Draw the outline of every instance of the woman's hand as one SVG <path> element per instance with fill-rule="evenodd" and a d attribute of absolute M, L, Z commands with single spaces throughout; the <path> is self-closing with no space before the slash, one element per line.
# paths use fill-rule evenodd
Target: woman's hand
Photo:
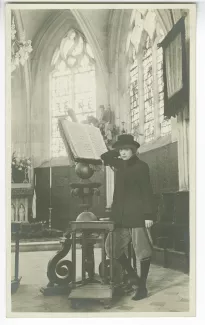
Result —
<path fill-rule="evenodd" d="M 148 228 L 152 227 L 153 223 L 153 221 L 151 220 L 145 220 L 145 227 Z"/>

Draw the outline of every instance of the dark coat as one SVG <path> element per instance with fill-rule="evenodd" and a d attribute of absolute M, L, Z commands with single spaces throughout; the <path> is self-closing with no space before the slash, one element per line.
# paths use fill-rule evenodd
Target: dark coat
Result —
<path fill-rule="evenodd" d="M 153 195 L 149 173 L 149 168 L 147 164 L 139 159 L 136 155 L 132 156 L 128 161 L 124 161 L 118 157 L 118 154 L 114 149 L 103 154 L 101 157 L 105 164 L 115 168 L 116 169 L 115 184 L 112 207 L 111 210 L 111 219 L 114 220 L 117 226 L 132 228 L 143 227 L 145 226 L 145 220 L 153 220 Z"/>

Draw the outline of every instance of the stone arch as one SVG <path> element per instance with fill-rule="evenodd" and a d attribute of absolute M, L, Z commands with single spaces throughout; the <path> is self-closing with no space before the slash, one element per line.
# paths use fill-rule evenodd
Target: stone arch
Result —
<path fill-rule="evenodd" d="M 73 28 L 81 30 L 88 41 L 92 49 L 97 64 L 103 77 L 105 87 L 107 92 L 108 71 L 99 43 L 92 29 L 88 20 L 76 9 L 71 9 L 70 12 L 73 17 L 72 21 L 68 21 L 67 12 L 65 11 L 59 11 L 50 16 L 46 22 L 41 30 L 36 37 L 33 43 L 35 48 L 35 51 L 33 56 L 32 69 L 32 77 L 35 79 L 39 64 L 39 58 L 43 50 L 47 48 L 53 37 L 53 35 L 57 34 L 61 37 L 65 36 L 60 32 L 63 26 L 67 24 L 70 28 L 75 27 Z M 48 58 L 51 62 L 52 53 L 48 53 Z"/>
<path fill-rule="evenodd" d="M 49 149 L 50 143 L 49 106 L 49 80 L 48 76 L 51 71 L 51 61 L 55 50 L 59 42 L 65 35 L 68 30 L 72 28 L 82 31 L 92 49 L 96 63 L 96 71 L 98 80 L 103 87 L 99 89 L 103 93 L 105 100 L 108 98 L 108 73 L 104 58 L 95 34 L 86 18 L 77 10 L 65 10 L 63 11 L 58 11 L 49 17 L 40 31 L 34 40 L 33 44 L 34 50 L 32 57 L 32 78 L 33 82 L 32 93 L 31 118 L 31 122 L 32 151 L 37 158 L 34 165 L 39 165 L 44 161 L 49 159 L 50 155 Z M 97 103 L 97 108 L 100 103 Z"/>

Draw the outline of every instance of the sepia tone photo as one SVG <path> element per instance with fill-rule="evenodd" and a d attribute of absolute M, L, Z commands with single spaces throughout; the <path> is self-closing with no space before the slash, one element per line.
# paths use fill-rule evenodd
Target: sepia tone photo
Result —
<path fill-rule="evenodd" d="M 7 317 L 84 317 L 88 315 L 97 317 L 178 316 L 195 316 L 195 232 L 194 190 L 195 102 L 195 4 L 42 4 L 6 4 L 7 96 L 6 124 L 7 142 L 7 181 Z"/>

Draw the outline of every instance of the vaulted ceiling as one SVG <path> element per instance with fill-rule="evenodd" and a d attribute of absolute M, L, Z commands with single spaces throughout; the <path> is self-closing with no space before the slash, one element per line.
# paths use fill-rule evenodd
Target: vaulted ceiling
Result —
<path fill-rule="evenodd" d="M 31 9 L 33 10 L 21 10 L 21 16 L 23 25 L 26 32 L 26 38 L 29 39 L 33 40 L 38 33 L 43 27 L 43 26 L 47 20 L 48 19 L 53 15 L 56 14 L 57 10 L 35 10 Z"/>
<path fill-rule="evenodd" d="M 75 10 L 45 9 L 33 9 L 29 10 L 20 10 L 22 26 L 25 31 L 26 40 L 27 39 L 31 40 L 34 50 L 30 56 L 34 56 L 35 50 L 41 42 L 43 34 L 60 19 L 59 24 L 62 26 L 63 21 L 67 23 L 76 20 L 83 33 L 85 30 L 84 22 L 85 23 L 90 32 L 90 36 L 94 38 L 96 43 L 98 43 L 98 48 L 102 54 L 103 58 L 107 65 L 109 65 L 110 55 L 109 51 L 116 52 L 112 45 L 116 43 L 116 39 L 115 30 L 118 34 L 119 32 L 121 21 L 125 11 L 130 14 L 131 10 L 95 9 L 79 9 Z M 170 30 L 173 25 L 173 19 L 175 23 L 181 16 L 180 10 L 157 10 L 160 21 L 166 30 L 165 33 Z M 51 29 L 51 34 L 56 32 L 55 28 Z M 59 18 L 62 17 L 62 20 Z"/>
<path fill-rule="evenodd" d="M 26 32 L 26 37 L 27 39 L 31 39 L 33 41 L 37 36 L 40 31 L 46 26 L 46 22 L 53 19 L 63 11 L 65 12 L 66 11 L 70 12 L 70 10 L 58 10 L 52 9 L 48 10 L 40 9 L 35 9 L 37 10 L 31 9 L 33 10 L 21 10 L 21 16 L 23 25 Z M 95 25 L 96 26 L 97 25 L 101 28 L 98 28 L 107 32 L 107 29 L 109 25 L 108 23 L 109 21 L 109 17 L 112 11 L 112 10 L 107 9 L 103 10 L 87 10 L 83 9 L 85 10 L 79 10 L 90 22 L 93 26 L 94 30 L 96 31 Z"/>

